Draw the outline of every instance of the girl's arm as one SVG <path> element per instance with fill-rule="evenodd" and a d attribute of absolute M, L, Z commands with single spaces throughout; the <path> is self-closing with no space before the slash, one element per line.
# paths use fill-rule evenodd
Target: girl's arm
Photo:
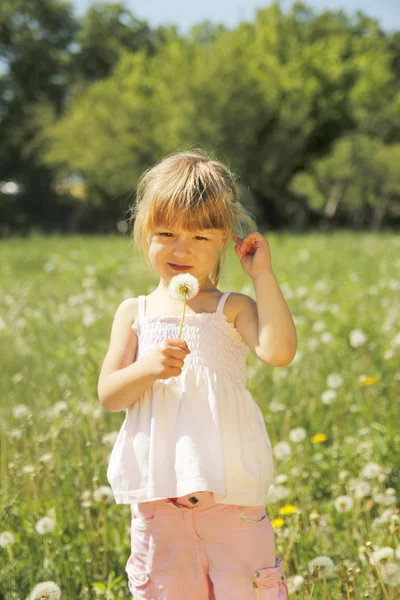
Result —
<path fill-rule="evenodd" d="M 297 345 L 297 338 L 295 326 L 288 307 L 285 301 L 272 268 L 268 242 L 258 233 L 252 233 L 239 243 L 240 238 L 234 238 L 238 244 L 235 248 L 236 253 L 240 260 L 244 271 L 252 278 L 255 288 L 256 302 L 246 296 L 242 296 L 241 308 L 238 313 L 235 324 L 239 332 L 259 359 L 272 366 L 285 366 L 291 363 L 296 353 Z"/>
<path fill-rule="evenodd" d="M 137 346 L 137 336 L 131 327 L 137 313 L 137 299 L 127 299 L 122 302 L 116 312 L 112 327 L 109 347 L 101 369 L 98 384 L 98 393 L 99 399 L 105 409 L 110 412 L 119 412 L 134 404 L 141 396 L 156 380 L 150 361 L 145 358 L 135 362 Z"/>
<path fill-rule="evenodd" d="M 264 362 L 272 363 L 276 366 L 285 366 L 291 363 L 296 353 L 297 343 L 297 338 L 295 326 L 290 312 L 285 301 L 274 273 L 271 269 L 261 273 L 253 279 L 256 297 L 258 318 L 258 357 Z"/>

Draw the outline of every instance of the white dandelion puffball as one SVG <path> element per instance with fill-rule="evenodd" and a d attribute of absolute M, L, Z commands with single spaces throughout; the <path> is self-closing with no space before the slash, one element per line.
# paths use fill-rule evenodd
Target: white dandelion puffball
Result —
<path fill-rule="evenodd" d="M 341 375 L 340 375 L 336 373 L 329 374 L 326 381 L 329 388 L 333 388 L 335 389 L 343 385 L 344 381 Z"/>
<path fill-rule="evenodd" d="M 274 446 L 273 451 L 274 456 L 279 460 L 281 460 L 288 459 L 291 455 L 291 449 L 290 445 L 286 442 L 284 441 L 280 441 Z"/>
<path fill-rule="evenodd" d="M 4 531 L 0 533 L 0 547 L 6 548 L 14 544 L 16 542 L 12 533 L 7 531 Z"/>
<path fill-rule="evenodd" d="M 367 337 L 364 332 L 360 329 L 355 329 L 350 332 L 349 336 L 349 340 L 352 347 L 356 348 L 361 346 L 367 341 Z"/>
<path fill-rule="evenodd" d="M 382 575 L 383 580 L 388 586 L 393 587 L 397 587 L 400 583 L 400 568 L 398 564 L 393 562 L 389 562 L 385 564 L 381 564 L 379 568 L 380 568 Z"/>
<path fill-rule="evenodd" d="M 318 573 L 318 578 L 321 579 L 325 578 L 328 579 L 333 577 L 335 573 L 334 568 L 334 563 L 329 557 L 325 556 L 318 556 L 309 563 L 309 568 L 310 574 L 312 574 L 315 566 L 321 567 Z"/>
<path fill-rule="evenodd" d="M 383 548 L 379 548 L 373 552 L 371 556 L 370 557 L 370 561 L 372 565 L 375 565 L 381 563 L 382 561 L 386 561 L 391 560 L 394 556 L 394 552 L 393 548 L 389 547 L 385 547 Z"/>
<path fill-rule="evenodd" d="M 337 498 L 336 499 L 334 503 L 337 511 L 342 513 L 350 511 L 353 507 L 353 500 L 350 496 L 344 495 L 342 495 Z"/>
<path fill-rule="evenodd" d="M 369 479 L 373 479 L 377 478 L 380 473 L 382 472 L 382 468 L 379 464 L 375 463 L 368 463 L 368 464 L 364 466 L 361 473 L 364 478 Z"/>
<path fill-rule="evenodd" d="M 113 494 L 112 490 L 110 486 L 101 486 L 93 492 L 93 500 L 96 502 L 103 502 L 110 503 L 113 499 Z"/>
<path fill-rule="evenodd" d="M 337 398 L 337 394 L 335 390 L 333 389 L 329 389 L 325 391 L 324 391 L 321 396 L 321 400 L 323 404 L 328 405 L 332 404 L 333 401 Z"/>
<path fill-rule="evenodd" d="M 36 585 L 29 596 L 29 600 L 37 600 L 41 599 L 50 600 L 59 600 L 61 597 L 61 590 L 59 586 L 55 583 L 51 581 L 45 581 L 47 582 L 42 582 Z"/>
<path fill-rule="evenodd" d="M 282 485 L 270 484 L 272 485 L 268 488 L 267 499 L 267 503 L 270 504 L 277 503 L 289 496 L 291 492 L 290 489 Z"/>
<path fill-rule="evenodd" d="M 351 479 L 349 482 L 349 486 L 350 490 L 354 492 L 354 497 L 359 499 L 371 495 L 372 490 L 371 485 L 367 482 L 361 479 Z"/>
<path fill-rule="evenodd" d="M 56 525 L 55 521 L 52 518 L 45 516 L 36 523 L 35 528 L 36 530 L 40 535 L 44 535 L 53 531 Z"/>
<path fill-rule="evenodd" d="M 196 277 L 188 273 L 185 273 L 172 277 L 168 287 L 169 294 L 175 299 L 186 300 L 190 299 L 197 295 L 199 288 L 199 283 Z"/>
<path fill-rule="evenodd" d="M 29 408 L 25 405 L 24 404 L 20 404 L 16 406 L 15 406 L 12 411 L 14 417 L 18 419 L 19 418 L 25 418 L 31 416 L 31 412 Z"/>
<path fill-rule="evenodd" d="M 287 581 L 288 588 L 289 590 L 289 594 L 292 594 L 297 592 L 301 590 L 303 586 L 304 580 L 304 578 L 300 575 L 294 575 L 296 576 L 289 577 Z"/>
<path fill-rule="evenodd" d="M 298 443 L 302 441 L 307 437 L 307 433 L 305 429 L 302 427 L 298 427 L 293 429 L 289 431 L 289 440 L 295 443 Z"/>

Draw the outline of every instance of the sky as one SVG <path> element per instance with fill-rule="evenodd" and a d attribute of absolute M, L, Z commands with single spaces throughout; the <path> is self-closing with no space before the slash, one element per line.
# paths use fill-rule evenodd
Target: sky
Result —
<path fill-rule="evenodd" d="M 266 7 L 271 4 L 271 0 L 202 0 L 198 2 L 191 2 L 187 0 L 126 0 L 126 5 L 137 18 L 144 19 L 153 27 L 162 24 L 176 23 L 181 34 L 185 34 L 193 25 L 205 20 L 209 20 L 215 23 L 222 23 L 228 27 L 234 27 L 241 21 L 253 21 L 257 9 Z M 387 31 L 400 30 L 400 0 L 305 0 L 305 3 L 319 13 L 326 9 L 337 10 L 343 8 L 349 16 L 354 15 L 356 11 L 360 10 L 370 17 L 377 19 L 383 29 Z M 75 8 L 76 16 L 82 15 L 89 5 L 93 4 L 95 0 L 71 0 Z M 281 6 L 286 13 L 294 2 L 290 0 L 281 0 Z"/>

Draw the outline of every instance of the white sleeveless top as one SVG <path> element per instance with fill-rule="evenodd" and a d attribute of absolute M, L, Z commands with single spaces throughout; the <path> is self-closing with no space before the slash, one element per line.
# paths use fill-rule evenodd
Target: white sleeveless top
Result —
<path fill-rule="evenodd" d="M 274 465 L 271 445 L 262 413 L 246 386 L 246 344 L 233 324 L 228 321 L 222 309 L 230 291 L 222 295 L 215 313 L 186 314 L 181 337 L 185 340 L 191 352 L 186 357 L 180 376 L 156 380 L 126 412 L 126 416 L 110 455 L 107 476 L 117 504 L 129 504 L 181 496 L 198 491 L 212 491 L 216 503 L 240 505 L 265 506 L 268 489 L 274 478 Z M 145 317 L 145 296 L 139 296 L 139 314 L 132 327 L 138 336 L 137 361 L 148 355 L 166 338 L 177 336 L 182 315 Z"/>

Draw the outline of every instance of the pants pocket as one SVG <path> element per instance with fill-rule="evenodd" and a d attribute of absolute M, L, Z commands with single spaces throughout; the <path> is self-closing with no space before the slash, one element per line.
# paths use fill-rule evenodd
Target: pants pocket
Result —
<path fill-rule="evenodd" d="M 156 515 L 157 509 L 157 502 L 147 502 L 134 505 L 132 505 L 131 510 L 132 514 L 131 525 L 132 530 L 139 531 L 137 532 L 147 531 L 151 529 L 154 523 Z"/>
<path fill-rule="evenodd" d="M 285 575 L 284 574 L 281 564 L 282 562 L 280 558 L 276 557 L 275 566 L 273 567 L 262 568 L 255 571 L 252 578 L 255 595 L 256 600 L 288 600 L 289 593 Z"/>
<path fill-rule="evenodd" d="M 138 600 L 154 600 L 154 596 L 152 590 L 152 585 L 149 574 L 145 571 L 141 571 L 139 567 L 135 562 L 132 556 L 130 556 L 127 562 L 125 569 L 128 576 L 128 587 L 133 596 Z"/>
<path fill-rule="evenodd" d="M 267 517 L 266 511 L 265 507 L 261 506 L 239 506 L 237 512 L 239 519 L 244 522 L 253 523 L 258 523 L 264 521 Z"/>

